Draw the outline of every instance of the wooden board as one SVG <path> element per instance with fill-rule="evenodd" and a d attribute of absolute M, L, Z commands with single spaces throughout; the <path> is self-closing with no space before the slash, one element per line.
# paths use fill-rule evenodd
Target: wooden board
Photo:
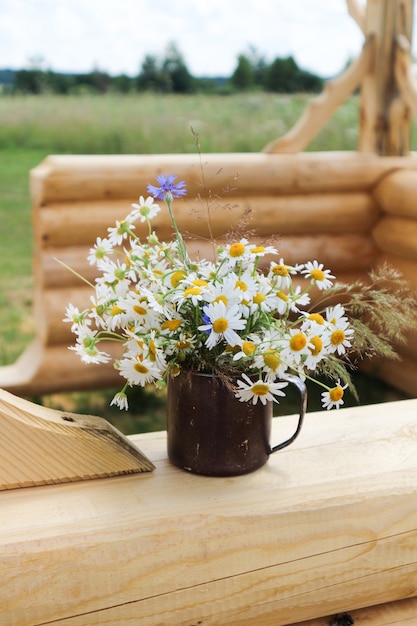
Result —
<path fill-rule="evenodd" d="M 195 476 L 173 468 L 166 459 L 164 432 L 131 437 L 156 466 L 155 473 L 3 492 L 0 496 L 0 595 L 1 617 L 7 626 L 38 626 L 45 623 L 72 626 L 198 625 L 213 626 L 281 626 L 414 596 L 417 588 L 417 399 L 394 403 L 308 414 L 302 433 L 292 446 L 272 456 L 265 467 L 250 475 L 224 479 Z M 272 440 L 285 437 L 293 417 L 275 419 Z"/>
<path fill-rule="evenodd" d="M 348 617 L 355 621 L 350 623 L 360 626 L 415 626 L 417 623 L 417 597 L 389 603 L 385 603 L 377 606 L 368 607 L 348 612 L 346 618 L 346 612 L 311 620 L 304 621 L 290 626 L 344 626 L 344 624 L 349 624 Z M 345 622 L 341 619 L 345 616 Z M 338 623 L 336 618 L 340 618 Z"/>
<path fill-rule="evenodd" d="M 20 398 L 0 389 L 0 491 L 38 485 L 69 482 L 132 473 L 152 471 L 153 465 L 126 437 L 101 417 L 76 414 L 44 407 Z"/>

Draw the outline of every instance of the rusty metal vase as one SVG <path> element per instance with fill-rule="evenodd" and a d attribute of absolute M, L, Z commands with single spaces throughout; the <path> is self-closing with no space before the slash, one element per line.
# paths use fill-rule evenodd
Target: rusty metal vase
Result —
<path fill-rule="evenodd" d="M 306 389 L 304 383 L 296 376 L 289 376 L 284 379 L 296 386 L 300 393 L 300 414 L 297 427 L 292 437 L 277 445 L 271 446 L 270 439 L 273 410 L 272 402 L 254 404 L 246 402 L 241 402 L 235 396 L 232 388 L 216 375 L 184 371 L 178 376 L 168 378 L 168 399 L 167 432 L 168 457 L 175 466 L 194 473 L 212 476 L 232 476 L 252 472 L 265 464 L 272 453 L 285 447 L 294 441 L 301 429 L 306 407 Z"/>

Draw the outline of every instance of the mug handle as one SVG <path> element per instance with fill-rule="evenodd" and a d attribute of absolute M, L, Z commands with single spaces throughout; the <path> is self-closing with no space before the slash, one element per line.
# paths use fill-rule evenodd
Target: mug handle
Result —
<path fill-rule="evenodd" d="M 284 381 L 286 381 L 296 386 L 300 394 L 300 409 L 298 422 L 297 427 L 294 433 L 290 438 L 283 442 L 277 445 L 270 448 L 269 454 L 273 453 L 284 448 L 292 443 L 296 439 L 299 434 L 301 430 L 306 411 L 307 403 L 307 389 L 305 383 L 297 376 L 289 374 L 286 374 L 280 377 Z"/>

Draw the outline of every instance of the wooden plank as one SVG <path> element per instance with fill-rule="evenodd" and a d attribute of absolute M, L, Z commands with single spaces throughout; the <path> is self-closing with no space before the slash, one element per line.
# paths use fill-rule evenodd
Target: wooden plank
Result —
<path fill-rule="evenodd" d="M 253 230 L 260 236 L 330 232 L 337 233 L 367 233 L 381 214 L 377 204 L 371 194 L 364 192 L 283 195 L 279 196 L 263 195 L 261 190 L 253 189 L 250 196 L 227 195 L 210 201 L 210 225 L 214 238 L 224 237 L 230 230 L 238 227 Z M 131 209 L 130 202 L 122 200 L 109 201 L 81 201 L 48 204 L 35 214 L 43 247 L 55 247 L 68 245 L 93 244 L 97 236 L 106 237 L 108 228 L 126 216 Z M 209 237 L 207 201 L 203 199 L 182 199 L 175 203 L 175 217 L 180 230 L 196 237 Z M 161 202 L 161 211 L 152 221 L 152 227 L 161 240 L 172 239 L 173 229 L 166 206 Z M 147 225 L 136 222 L 135 233 L 142 239 L 148 235 Z"/>
<path fill-rule="evenodd" d="M 0 457 L 2 461 L 0 467 L 0 491 L 38 485 L 69 482 L 153 470 L 153 464 L 121 433 L 100 417 L 73 414 L 44 407 L 15 396 L 0 388 Z"/>
<path fill-rule="evenodd" d="M 37 167 L 31 171 L 31 191 L 34 204 L 39 205 L 63 201 L 123 199 L 130 201 L 161 173 L 172 173 L 187 181 L 190 198 L 202 193 L 205 189 L 200 175 L 203 168 L 206 186 L 213 194 L 223 196 L 226 190 L 238 188 L 240 195 L 251 194 L 254 189 L 262 189 L 263 194 L 332 192 L 368 190 L 376 184 L 379 178 L 394 168 L 405 167 L 417 168 L 417 157 L 411 154 L 406 160 L 397 157 L 381 159 L 374 154 L 359 154 L 355 152 L 335 152 L 281 154 L 249 153 L 207 154 L 200 156 L 191 154 L 150 155 L 71 155 L 49 156 Z"/>
<path fill-rule="evenodd" d="M 120 388 L 123 381 L 111 363 L 96 365 L 82 363 L 77 355 L 68 349 L 68 344 L 45 346 L 38 336 L 28 346 L 20 356 L 13 364 L 0 367 L 0 388 L 8 391 L 19 396 L 40 396 L 46 394 L 61 392 Z M 107 352 L 116 358 L 120 347 L 114 344 L 106 346 Z"/>
<path fill-rule="evenodd" d="M 371 238 L 360 234 L 325 234 L 297 236 L 257 237 L 249 238 L 255 244 L 264 244 L 266 240 L 277 248 L 279 256 L 283 257 L 288 264 L 295 264 L 304 262 L 317 258 L 338 274 L 365 272 L 376 259 L 377 249 Z M 43 294 L 50 290 L 68 288 L 83 289 L 85 284 L 78 276 L 70 271 L 66 266 L 71 268 L 92 283 L 97 275 L 97 268 L 88 264 L 87 257 L 89 250 L 89 246 L 68 246 L 49 249 L 40 255 L 38 261 L 43 278 L 43 283 L 40 287 Z M 214 259 L 213 243 L 198 239 L 192 240 L 186 239 L 186 246 L 190 255 L 194 258 Z M 74 297 L 69 290 L 62 298 L 58 292 L 50 297 L 59 301 L 60 316 L 69 296 Z M 259 267 L 269 267 L 273 257 L 266 255 Z M 218 240 L 219 245 L 225 243 L 225 240 Z"/>
<path fill-rule="evenodd" d="M 351 623 L 361 626 L 415 626 L 417 623 L 417 598 L 411 598 L 383 604 L 377 606 L 368 607 L 348 612 L 348 615 L 355 621 Z M 336 615 L 304 621 L 289 626 L 329 626 L 336 621 Z M 343 626 L 342 617 L 344 613 L 339 613 L 341 626 Z M 346 618 L 345 623 L 349 623 Z"/>
<path fill-rule="evenodd" d="M 63 626 L 145 625 L 173 624 L 183 626 L 200 623 L 209 626 L 280 626 L 413 596 L 417 586 L 417 482 L 416 423 L 417 399 L 331 412 L 308 413 L 303 431 L 293 446 L 272 456 L 265 467 L 247 476 L 220 479 L 191 475 L 171 466 L 166 459 L 165 433 L 133 436 L 132 440 L 157 465 L 154 473 L 0 493 L 0 560 L 2 618 L 8 626 L 37 626 L 50 622 Z M 283 438 L 295 417 L 274 419 L 273 440 Z"/>

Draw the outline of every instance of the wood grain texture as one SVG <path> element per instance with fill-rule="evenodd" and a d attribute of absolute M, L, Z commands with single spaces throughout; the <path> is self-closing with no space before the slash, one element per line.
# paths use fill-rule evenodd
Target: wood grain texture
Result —
<path fill-rule="evenodd" d="M 357 626 L 415 626 L 417 623 L 417 598 L 412 598 L 401 600 L 347 612 Z M 325 617 L 304 621 L 290 626 L 331 626 L 337 615 L 330 615 Z M 343 613 L 338 614 L 341 617 Z"/>
<path fill-rule="evenodd" d="M 153 464 L 121 433 L 103 419 L 93 416 L 79 415 L 47 408 L 22 399 L 0 389 L 0 491 L 10 489 L 46 484 L 76 481 L 137 472 L 149 471 L 153 470 Z"/>
<path fill-rule="evenodd" d="M 195 476 L 173 468 L 167 461 L 165 432 L 131 437 L 157 467 L 153 473 L 0 493 L 0 571 L 2 579 L 0 602 L 4 624 L 21 626 L 57 623 L 61 626 L 162 625 L 188 626 L 200 623 L 209 626 L 281 626 L 414 596 L 417 592 L 417 429 L 416 422 L 417 400 L 308 414 L 303 431 L 293 446 L 272 456 L 265 467 L 250 475 L 223 479 Z M 274 419 L 273 440 L 283 438 L 294 417 Z"/>
<path fill-rule="evenodd" d="M 355 152 L 333 151 L 329 152 L 286 154 L 247 153 L 205 154 L 201 157 L 193 154 L 137 155 L 68 155 L 50 156 L 30 172 L 32 198 L 35 205 L 44 205 L 56 202 L 123 199 L 136 201 L 138 194 L 143 193 L 148 183 L 154 181 L 158 174 L 175 173 L 179 179 L 187 180 L 188 196 L 194 197 L 209 189 L 212 194 L 223 197 L 233 190 L 238 190 L 239 195 L 252 194 L 254 189 L 260 189 L 264 195 L 272 194 L 331 192 L 370 190 L 383 175 L 395 168 L 407 166 L 417 168 L 417 155 L 410 155 L 406 160 L 401 157 L 381 158 L 374 154 L 359 154 Z M 205 187 L 200 173 L 203 166 Z"/>
<path fill-rule="evenodd" d="M 380 212 L 374 198 L 367 192 L 270 195 L 264 196 L 261 189 L 253 189 L 252 194 L 247 196 L 231 195 L 209 201 L 190 199 L 181 199 L 174 202 L 175 219 L 182 233 L 195 238 L 209 238 L 208 215 L 210 219 L 211 232 L 214 238 L 223 238 L 239 226 L 252 231 L 259 236 L 329 233 L 366 233 L 378 219 Z M 114 226 L 115 222 L 124 218 L 131 209 L 129 202 L 118 200 L 47 204 L 37 215 L 44 248 L 74 245 L 93 245 L 97 236 L 106 237 L 108 226 Z M 173 230 L 166 206 L 160 201 L 161 211 L 152 221 L 152 227 L 161 240 L 172 240 Z M 148 234 L 147 225 L 136 222 L 135 232 L 143 241 Z"/>

